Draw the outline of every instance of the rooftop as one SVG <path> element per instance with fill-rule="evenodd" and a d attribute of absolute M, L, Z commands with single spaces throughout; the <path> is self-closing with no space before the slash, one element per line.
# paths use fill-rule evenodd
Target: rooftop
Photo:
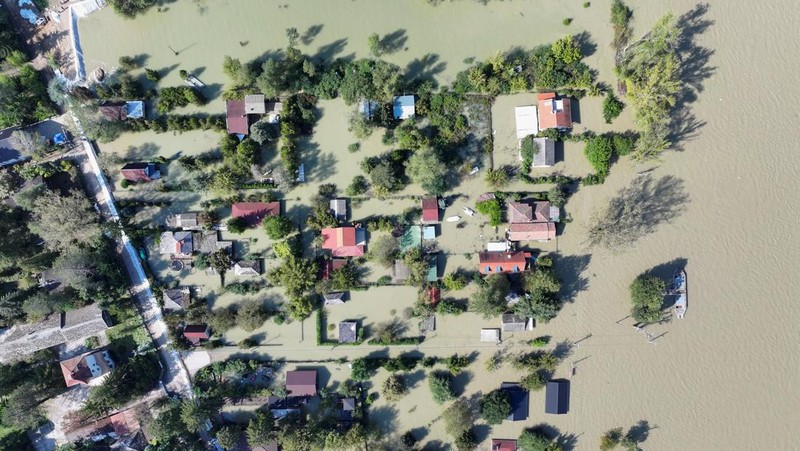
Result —
<path fill-rule="evenodd" d="M 332 251 L 332 255 L 336 257 L 356 257 L 364 255 L 365 251 L 366 237 L 365 230 L 361 228 L 351 227 L 339 227 L 337 228 L 328 228 L 322 229 L 321 234 L 323 237 L 323 249 L 327 249 Z"/>
<path fill-rule="evenodd" d="M 521 140 L 527 136 L 537 134 L 539 130 L 537 114 L 537 107 L 532 105 L 528 106 L 521 106 L 515 107 L 516 131 L 516 136 L 518 140 Z"/>
<path fill-rule="evenodd" d="M 280 216 L 280 202 L 277 201 L 273 202 L 238 202 L 231 205 L 231 214 L 233 218 L 243 218 L 247 221 L 249 225 L 254 226 L 260 225 L 264 218 L 271 216 Z"/>
<path fill-rule="evenodd" d="M 253 94 L 251 95 L 247 95 L 244 97 L 245 111 L 246 114 L 266 114 L 266 109 L 265 96 L 262 94 Z"/>
<path fill-rule="evenodd" d="M 538 95 L 538 121 L 540 130 L 555 128 L 562 129 L 572 128 L 571 102 L 569 98 L 557 99 L 555 93 L 543 93 Z"/>
<path fill-rule="evenodd" d="M 163 298 L 164 308 L 168 310 L 181 310 L 189 307 L 190 301 L 190 289 L 187 287 L 181 287 L 179 288 L 163 290 Z"/>
<path fill-rule="evenodd" d="M 246 135 L 249 133 L 249 123 L 248 118 L 245 112 L 245 104 L 244 100 L 226 100 L 226 124 L 228 133 Z"/>
<path fill-rule="evenodd" d="M 338 341 L 341 343 L 355 343 L 357 340 L 357 323 L 353 321 L 343 321 L 339 323 L 339 336 Z"/>
<path fill-rule="evenodd" d="M 235 263 L 233 268 L 236 275 L 243 276 L 256 276 L 260 274 L 261 270 L 261 264 L 260 260 L 242 260 Z"/>
<path fill-rule="evenodd" d="M 437 197 L 428 197 L 422 199 L 422 218 L 423 222 L 439 222 L 439 216 L 438 201 Z"/>
<path fill-rule="evenodd" d="M 289 393 L 289 396 L 312 396 L 316 395 L 316 388 L 317 372 L 314 370 L 296 370 L 286 372 L 286 388 Z"/>
<path fill-rule="evenodd" d="M 393 102 L 393 112 L 394 118 L 404 120 L 415 116 L 415 99 L 413 95 L 405 95 L 403 96 L 395 96 Z"/>

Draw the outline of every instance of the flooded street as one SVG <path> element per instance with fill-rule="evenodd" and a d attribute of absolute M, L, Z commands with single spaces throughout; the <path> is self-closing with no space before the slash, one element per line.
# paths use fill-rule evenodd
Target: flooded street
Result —
<path fill-rule="evenodd" d="M 542 249 L 560 254 L 556 260 L 570 300 L 556 318 L 523 338 L 551 335 L 554 342 L 582 340 L 555 375 L 568 378 L 572 361 L 576 363 L 569 415 L 544 415 L 544 392 L 532 393 L 529 421 L 495 426 L 489 437 L 517 438 L 522 428 L 545 422 L 574 437 L 574 450 L 596 450 L 601 434 L 614 427 L 628 429 L 644 419 L 650 426 L 642 446 L 646 450 L 797 449 L 800 445 L 795 424 L 800 403 L 798 346 L 800 306 L 795 297 L 800 288 L 800 217 L 796 119 L 800 117 L 798 46 L 792 38 L 800 7 L 795 1 L 757 2 L 738 0 L 713 3 L 702 19 L 711 22 L 697 31 L 696 44 L 711 50 L 706 75 L 686 82 L 699 94 L 680 110 L 695 116 L 696 128 L 683 133 L 679 151 L 667 152 L 659 162 L 639 167 L 624 159 L 614 164 L 604 185 L 581 187 L 568 203 L 565 211 L 573 218 L 557 241 L 544 244 Z M 609 1 L 597 1 L 585 10 L 580 2 L 508 1 L 487 5 L 465 0 L 430 7 L 422 1 L 285 1 L 286 6 L 257 0 L 195 1 L 168 3 L 166 12 L 152 12 L 131 22 L 119 18 L 108 7 L 80 23 L 87 73 L 99 66 L 112 68 L 120 55 L 147 55 L 146 67 L 170 70 L 161 86 L 179 86 L 178 69 L 192 71 L 216 94 L 227 81 L 220 68 L 224 54 L 248 60 L 286 46 L 285 28 L 295 26 L 307 38 L 300 50 L 325 58 L 367 55 L 367 35 L 397 33 L 398 51 L 384 58 L 416 74 L 429 74 L 447 85 L 470 57 L 482 59 L 517 46 L 526 48 L 586 29 L 597 46 L 586 62 L 599 71 L 599 79 L 613 86 Z M 653 181 L 668 181 L 648 198 L 653 207 L 686 193 L 687 201 L 674 205 L 631 250 L 615 255 L 586 247 L 585 232 L 591 214 L 650 167 Z M 304 149 L 310 182 L 288 193 L 288 208 L 315 194 L 319 183 L 336 183 L 341 192 L 359 171 L 360 159 L 384 151 L 380 129 L 353 155 L 346 149 L 355 139 L 347 129 L 347 108 L 340 99 L 319 103 L 323 115 Z M 686 262 L 689 290 L 686 319 L 647 328 L 657 338 L 652 344 L 632 327 L 628 286 L 640 272 L 675 261 Z M 442 318 L 436 338 L 419 346 L 420 352 L 445 355 L 479 349 L 480 357 L 463 389 L 466 396 L 492 389 L 515 375 L 511 370 L 492 375 L 483 372 L 483 362 L 495 349 L 478 342 L 478 329 L 498 324 L 468 314 Z M 131 134 L 101 147 L 101 152 L 124 153 L 154 142 L 156 155 L 171 156 L 178 152 L 199 153 L 214 148 L 219 137 L 213 132 L 193 132 L 182 135 Z M 395 408 L 380 399 L 374 406 L 394 414 L 398 432 L 427 426 L 441 410 L 431 403 L 425 381 Z M 532 94 L 497 99 L 492 110 L 496 161 L 513 162 L 514 106 L 532 102 Z M 414 301 L 406 298 L 395 307 L 392 297 L 385 288 L 358 293 L 352 305 L 334 317 L 337 321 L 359 311 L 380 321 Z M 477 265 L 477 257 L 465 258 L 480 227 L 476 220 L 463 233 L 445 223 L 439 245 L 454 254 L 444 271 Z M 681 15 L 696 6 L 692 0 L 672 0 L 663 6 L 645 1 L 628 1 L 634 10 L 634 37 L 639 36 L 669 8 Z M 567 143 L 557 169 L 568 175 L 584 175 L 590 171 L 579 144 Z M 612 128 L 602 122 L 598 99 L 580 101 L 581 126 L 600 132 Z M 354 210 L 354 220 L 379 213 L 393 206 L 370 200 Z M 297 329 L 285 336 L 288 349 L 270 348 L 269 356 L 298 355 Z M 454 189 L 472 198 L 488 189 L 478 177 Z M 422 442 L 450 442 L 440 422 L 431 427 Z M 222 97 L 215 97 L 202 111 L 224 113 Z M 628 109 L 612 126 L 617 130 L 631 127 Z M 508 190 L 538 190 L 548 188 L 516 182 Z M 329 354 L 368 353 L 372 349 L 339 348 Z M 186 205 L 198 205 L 202 195 L 186 193 Z M 305 321 L 306 346 L 313 328 L 313 319 Z M 253 249 L 267 246 L 263 234 Z M 561 25 L 565 16 L 575 19 L 570 26 Z M 346 377 L 346 366 L 332 379 Z M 420 194 L 418 186 L 401 194 Z M 409 205 L 398 201 L 398 214 Z"/>

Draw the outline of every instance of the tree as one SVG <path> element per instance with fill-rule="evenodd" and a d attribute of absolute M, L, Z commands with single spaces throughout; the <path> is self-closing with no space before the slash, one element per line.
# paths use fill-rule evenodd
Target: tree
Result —
<path fill-rule="evenodd" d="M 290 27 L 285 29 L 286 33 L 286 34 L 289 44 L 290 47 L 295 47 L 299 41 L 300 35 L 296 27 Z"/>
<path fill-rule="evenodd" d="M 562 451 L 562 447 L 549 438 L 538 428 L 529 428 L 524 430 L 519 437 L 517 443 L 518 448 L 522 451 Z"/>
<path fill-rule="evenodd" d="M 401 188 L 402 184 L 390 162 L 385 160 L 383 160 L 372 168 L 369 174 L 375 192 L 378 197 L 386 197 L 389 193 L 397 190 Z"/>
<path fill-rule="evenodd" d="M 284 238 L 290 234 L 294 230 L 294 225 L 290 218 L 283 216 L 269 216 L 263 220 L 263 226 L 269 238 L 273 240 L 276 240 Z"/>
<path fill-rule="evenodd" d="M 238 443 L 241 432 L 237 426 L 223 426 L 216 434 L 216 438 L 220 446 L 226 450 L 230 450 L 236 447 Z"/>
<path fill-rule="evenodd" d="M 292 298 L 287 305 L 287 309 L 291 318 L 301 321 L 309 317 L 314 308 L 311 297 L 306 296 Z"/>
<path fill-rule="evenodd" d="M 359 110 L 355 110 L 350 113 L 348 130 L 353 133 L 354 136 L 359 139 L 365 139 L 371 136 L 374 128 L 368 117 Z"/>
<path fill-rule="evenodd" d="M 333 291 L 334 290 L 349 290 L 358 287 L 361 283 L 361 276 L 355 263 L 350 262 L 332 272 L 330 278 Z"/>
<path fill-rule="evenodd" d="M 429 147 L 425 147 L 414 152 L 406 163 L 406 174 L 413 183 L 417 183 L 427 192 L 434 195 L 438 195 L 444 193 L 447 189 L 447 176 L 450 172 L 448 167 L 442 160 L 438 152 Z"/>
<path fill-rule="evenodd" d="M 636 442 L 630 435 L 630 433 L 623 435 L 623 428 L 616 428 L 608 431 L 601 437 L 600 444 L 600 449 L 603 451 L 611 451 L 619 446 L 629 451 L 636 451 L 639 449 Z"/>
<path fill-rule="evenodd" d="M 627 44 L 633 31 L 628 25 L 633 14 L 631 9 L 625 5 L 622 0 L 613 0 L 611 10 L 611 22 L 614 28 L 614 37 L 612 43 L 612 47 L 616 48 L 617 52 L 621 51 Z"/>
<path fill-rule="evenodd" d="M 471 310 L 482 315 L 486 320 L 501 314 L 506 311 L 507 305 L 506 297 L 510 289 L 510 282 L 507 276 L 502 273 L 497 273 L 486 276 L 470 301 Z"/>
<path fill-rule="evenodd" d="M 514 312 L 521 317 L 529 317 L 534 318 L 540 322 L 545 323 L 555 318 L 560 308 L 560 303 L 550 294 L 541 289 L 536 289 L 530 293 L 514 305 Z"/>
<path fill-rule="evenodd" d="M 207 321 L 212 330 L 222 333 L 232 328 L 236 325 L 236 315 L 231 308 L 219 308 L 212 311 L 209 315 Z"/>
<path fill-rule="evenodd" d="M 388 401 L 395 402 L 403 398 L 408 392 L 404 379 L 400 375 L 392 374 L 382 383 L 381 393 Z"/>
<path fill-rule="evenodd" d="M 480 401 L 480 409 L 481 415 L 488 424 L 492 425 L 501 424 L 509 415 L 511 411 L 511 407 L 508 393 L 500 389 L 496 389 L 484 396 Z"/>
<path fill-rule="evenodd" d="M 658 322 L 662 317 L 662 306 L 666 284 L 664 280 L 658 277 L 646 274 L 642 274 L 635 279 L 630 286 L 631 299 L 633 306 L 631 314 L 634 319 L 639 323 L 648 324 Z"/>
<path fill-rule="evenodd" d="M 89 397 L 81 410 L 91 418 L 99 418 L 105 415 L 110 411 L 121 407 L 133 399 L 141 396 L 153 389 L 157 383 L 160 375 L 160 368 L 157 358 L 152 354 L 140 354 L 131 358 L 125 363 L 116 368 L 108 374 L 101 384 L 90 391 Z"/>
<path fill-rule="evenodd" d="M 369 184 L 366 178 L 361 175 L 356 175 L 353 179 L 350 185 L 346 189 L 346 194 L 349 196 L 357 196 L 365 194 L 369 188 Z"/>
<path fill-rule="evenodd" d="M 582 56 L 579 44 L 574 40 L 573 36 L 569 35 L 554 42 L 551 46 L 551 51 L 554 57 L 559 60 L 568 65 L 580 61 Z"/>
<path fill-rule="evenodd" d="M 550 189 L 547 194 L 548 201 L 554 206 L 559 208 L 563 206 L 566 202 L 567 197 L 562 186 L 558 185 Z"/>
<path fill-rule="evenodd" d="M 15 130 L 11 135 L 12 141 L 16 144 L 17 148 L 23 156 L 27 156 L 35 160 L 43 158 L 47 155 L 49 146 L 46 138 L 36 131 L 30 132 L 23 130 Z"/>
<path fill-rule="evenodd" d="M 209 267 L 213 269 L 222 277 L 231 267 L 233 262 L 229 253 L 228 254 L 228 250 L 223 248 L 216 251 L 210 254 L 207 259 Z"/>
<path fill-rule="evenodd" d="M 31 231 L 45 240 L 45 245 L 48 249 L 59 251 L 75 246 L 91 242 L 100 236 L 101 229 L 98 223 L 97 213 L 92 207 L 84 195 L 76 190 L 71 190 L 65 197 L 52 190 L 47 190 L 34 201 L 32 214 L 34 219 L 27 224 Z"/>
<path fill-rule="evenodd" d="M 318 425 L 312 421 L 304 424 L 299 415 L 290 415 L 281 420 L 278 436 L 278 441 L 285 451 L 302 451 L 323 449 L 324 444 L 324 438 Z"/>
<path fill-rule="evenodd" d="M 161 76 L 158 71 L 153 69 L 147 68 L 145 68 L 145 75 L 147 79 L 151 81 L 156 82 L 160 80 Z"/>
<path fill-rule="evenodd" d="M 306 226 L 312 230 L 320 230 L 325 228 L 336 227 L 338 224 L 338 220 L 333 216 L 327 199 L 316 196 L 312 200 L 312 211 L 306 221 Z"/>
<path fill-rule="evenodd" d="M 228 220 L 227 223 L 227 230 L 232 233 L 236 234 L 240 234 L 244 232 L 248 227 L 248 223 L 246 219 L 242 217 L 236 217 Z"/>
<path fill-rule="evenodd" d="M 269 316 L 261 302 L 255 300 L 251 300 L 244 303 L 239 309 L 236 316 L 236 323 L 246 331 L 251 332 L 262 326 Z"/>
<path fill-rule="evenodd" d="M 442 414 L 445 425 L 445 431 L 453 437 L 458 437 L 470 428 L 474 422 L 474 419 L 469 404 L 466 399 L 460 398 L 448 407 Z"/>
<path fill-rule="evenodd" d="M 617 99 L 613 92 L 608 92 L 605 97 L 602 106 L 602 110 L 604 119 L 607 124 L 609 124 L 620 115 L 624 107 L 624 103 Z"/>
<path fill-rule="evenodd" d="M 4 406 L 0 414 L 0 418 L 4 426 L 25 430 L 34 428 L 46 419 L 43 414 L 39 404 L 40 400 L 39 391 L 35 384 L 29 380 L 21 384 L 9 394 L 5 400 Z"/>
<path fill-rule="evenodd" d="M 193 432 L 197 432 L 204 428 L 205 422 L 211 417 L 211 413 L 205 404 L 200 399 L 185 399 L 181 404 L 180 413 L 180 417 L 187 429 Z"/>
<path fill-rule="evenodd" d="M 373 239 L 370 244 L 368 253 L 368 257 L 384 267 L 388 268 L 393 266 L 399 251 L 399 244 L 397 238 L 390 235 L 382 235 L 377 238 Z"/>
<path fill-rule="evenodd" d="M 4 199 L 9 197 L 17 192 L 17 188 L 18 186 L 17 181 L 13 173 L 9 169 L 4 171 L 0 171 L 0 199 Z"/>
<path fill-rule="evenodd" d="M 455 444 L 458 451 L 474 451 L 477 449 L 478 445 L 477 439 L 472 429 L 470 429 L 463 432 L 463 433 L 456 437 Z"/>
<path fill-rule="evenodd" d="M 236 194 L 236 189 L 238 188 L 239 182 L 238 178 L 232 171 L 224 170 L 220 170 L 216 172 L 212 178 L 209 186 L 213 193 L 224 198 L 228 198 Z"/>
<path fill-rule="evenodd" d="M 548 293 L 558 293 L 561 287 L 561 283 L 553 270 L 542 268 L 525 273 L 523 279 L 524 288 L 527 292 L 542 291 Z"/>
<path fill-rule="evenodd" d="M 378 58 L 382 55 L 384 51 L 384 47 L 381 41 L 380 36 L 376 33 L 372 33 L 368 38 L 368 45 L 370 53 L 373 57 Z"/>
<path fill-rule="evenodd" d="M 317 268 L 313 261 L 300 258 L 294 256 L 290 256 L 284 260 L 282 265 L 267 273 L 267 278 L 274 284 L 283 286 L 287 294 L 291 297 L 299 297 L 305 292 L 313 289 L 315 284 Z"/>
<path fill-rule="evenodd" d="M 530 391 L 536 391 L 540 390 L 545 387 L 546 381 L 543 376 L 540 372 L 534 371 L 523 377 L 520 382 L 521 386 Z"/>
<path fill-rule="evenodd" d="M 452 376 L 448 373 L 442 372 L 432 372 L 428 377 L 429 387 L 434 401 L 438 404 L 442 404 L 447 401 L 454 399 L 455 397 L 451 387 L 451 380 Z"/>
<path fill-rule="evenodd" d="M 507 172 L 504 168 L 499 168 L 497 169 L 493 169 L 486 171 L 485 180 L 488 185 L 494 189 L 497 190 L 502 188 L 508 184 L 510 180 L 509 176 Z"/>
<path fill-rule="evenodd" d="M 456 291 L 464 289 L 468 285 L 468 281 L 463 275 L 455 273 L 447 273 L 442 279 L 442 283 L 445 290 L 450 291 Z"/>
<path fill-rule="evenodd" d="M 454 354 L 445 360 L 445 364 L 452 375 L 456 376 L 465 368 L 470 365 L 470 360 L 467 355 L 461 356 Z"/>
<path fill-rule="evenodd" d="M 275 420 L 270 410 L 264 411 L 257 411 L 254 418 L 249 421 L 246 431 L 249 444 L 254 447 L 259 446 L 265 446 L 273 440 L 275 435 L 274 430 L 274 424 Z"/>
<path fill-rule="evenodd" d="M 48 315 L 53 312 L 53 303 L 46 292 L 38 292 L 25 299 L 25 300 L 22 304 L 22 310 L 25 314 L 29 322 L 35 322 L 44 318 Z"/>
<path fill-rule="evenodd" d="M 613 147 L 611 139 L 605 136 L 596 136 L 587 141 L 584 152 L 589 162 L 598 174 L 602 174 L 604 175 L 608 173 L 610 159 L 613 152 Z"/>
<path fill-rule="evenodd" d="M 369 360 L 365 358 L 358 358 L 353 360 L 351 364 L 351 376 L 354 380 L 359 381 L 364 381 L 369 380 L 374 370 Z"/>
<path fill-rule="evenodd" d="M 489 216 L 489 222 L 491 226 L 496 227 L 500 225 L 502 221 L 502 207 L 500 201 L 496 198 L 480 202 L 475 205 L 476 210 L 483 215 Z"/>
<path fill-rule="evenodd" d="M 278 130 L 274 125 L 263 119 L 253 124 L 250 128 L 250 133 L 249 138 L 255 142 L 261 145 L 277 140 L 279 136 Z"/>

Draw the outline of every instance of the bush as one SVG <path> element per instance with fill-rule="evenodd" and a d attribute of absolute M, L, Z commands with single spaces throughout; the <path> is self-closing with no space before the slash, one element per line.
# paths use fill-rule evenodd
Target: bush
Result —
<path fill-rule="evenodd" d="M 145 71 L 146 78 L 151 81 L 155 82 L 159 81 L 161 77 L 158 71 L 153 69 L 146 68 Z"/>
<path fill-rule="evenodd" d="M 357 196 L 365 194 L 368 190 L 369 184 L 366 178 L 362 175 L 358 175 L 353 178 L 353 180 L 346 190 L 346 194 L 349 196 Z"/>
<path fill-rule="evenodd" d="M 625 105 L 613 94 L 614 93 L 609 91 L 604 99 L 602 106 L 602 111 L 605 122 L 609 124 L 620 115 Z"/>
<path fill-rule="evenodd" d="M 251 332 L 262 326 L 269 316 L 266 310 L 260 301 L 248 301 L 241 306 L 237 313 L 236 321 L 238 326 L 242 327 L 246 331 Z"/>
<path fill-rule="evenodd" d="M 480 401 L 480 409 L 481 415 L 488 424 L 493 425 L 501 424 L 508 416 L 511 411 L 511 407 L 508 394 L 504 391 L 500 389 L 496 389 L 484 396 Z"/>
<path fill-rule="evenodd" d="M 563 25 L 567 26 L 571 24 L 573 20 L 572 18 L 564 18 L 562 22 Z"/>
<path fill-rule="evenodd" d="M 545 347 L 549 343 L 550 337 L 548 336 L 541 336 L 543 337 L 538 337 L 533 340 L 530 341 L 530 345 L 533 347 L 542 348 L 540 347 Z"/>
<path fill-rule="evenodd" d="M 445 290 L 450 291 L 457 291 L 463 289 L 467 286 L 468 282 L 466 278 L 462 275 L 454 273 L 448 273 L 443 277 L 442 282 Z"/>
<path fill-rule="evenodd" d="M 521 386 L 530 391 L 537 391 L 542 389 L 546 385 L 546 381 L 539 372 L 532 372 L 521 379 L 520 384 Z"/>
<path fill-rule="evenodd" d="M 476 210 L 481 214 L 489 216 L 489 221 L 490 225 L 494 227 L 499 226 L 502 222 L 502 207 L 500 201 L 497 199 L 490 199 L 476 204 Z"/>
<path fill-rule="evenodd" d="M 250 338 L 246 338 L 237 343 L 237 346 L 241 349 L 249 349 L 254 347 L 257 346 L 257 342 L 254 340 Z"/>
<path fill-rule="evenodd" d="M 436 313 L 444 315 L 450 314 L 456 316 L 460 315 L 462 313 L 467 311 L 467 305 L 464 304 L 451 299 L 442 299 L 436 307 Z"/>
<path fill-rule="evenodd" d="M 630 154 L 633 150 L 636 142 L 636 137 L 629 134 L 625 134 L 615 133 L 612 137 L 612 141 L 614 152 L 619 156 L 626 156 Z"/>
<path fill-rule="evenodd" d="M 364 358 L 359 358 L 352 361 L 351 366 L 351 378 L 357 381 L 365 381 L 370 379 L 376 368 L 371 360 Z"/>
<path fill-rule="evenodd" d="M 360 149 L 360 144 L 358 143 L 353 143 L 349 145 L 348 146 L 348 150 L 350 153 L 354 153 L 359 151 Z"/>
<path fill-rule="evenodd" d="M 607 175 L 610 161 L 613 151 L 613 147 L 611 139 L 605 136 L 597 136 L 587 141 L 584 152 L 589 162 L 598 174 Z"/>
<path fill-rule="evenodd" d="M 284 238 L 290 234 L 294 230 L 294 225 L 291 220 L 291 219 L 285 216 L 271 216 L 264 219 L 263 224 L 265 231 L 270 239 L 275 240 Z"/>
<path fill-rule="evenodd" d="M 386 379 L 382 385 L 381 394 L 389 401 L 395 402 L 403 398 L 407 394 L 408 390 L 403 377 L 399 375 L 392 374 Z"/>
<path fill-rule="evenodd" d="M 129 56 L 120 56 L 118 60 L 119 67 L 123 71 L 127 71 L 135 69 L 138 66 L 135 59 Z"/>
<path fill-rule="evenodd" d="M 456 399 L 451 387 L 451 375 L 446 372 L 438 372 L 431 373 L 428 377 L 430 391 L 431 391 L 433 400 L 438 404 L 442 404 L 447 401 L 454 399 Z"/>
<path fill-rule="evenodd" d="M 454 354 L 446 359 L 445 363 L 448 369 L 454 376 L 461 372 L 465 368 L 470 365 L 470 361 L 468 356 L 461 356 Z"/>
<path fill-rule="evenodd" d="M 478 447 L 478 442 L 476 437 L 471 428 L 458 436 L 455 441 L 456 449 L 459 451 L 475 451 Z"/>
<path fill-rule="evenodd" d="M 581 183 L 586 186 L 590 186 L 594 185 L 603 184 L 605 180 L 605 174 L 593 174 L 588 175 L 581 180 Z"/>
<path fill-rule="evenodd" d="M 536 154 L 539 150 L 534 140 L 534 136 L 526 136 L 522 141 L 520 151 L 522 159 L 522 168 L 524 173 L 529 172 L 533 163 L 534 158 Z"/>
<path fill-rule="evenodd" d="M 631 300 L 633 305 L 632 316 L 638 323 L 648 324 L 658 322 L 662 316 L 662 307 L 666 285 L 664 280 L 655 276 L 644 274 L 636 278 L 630 286 Z"/>

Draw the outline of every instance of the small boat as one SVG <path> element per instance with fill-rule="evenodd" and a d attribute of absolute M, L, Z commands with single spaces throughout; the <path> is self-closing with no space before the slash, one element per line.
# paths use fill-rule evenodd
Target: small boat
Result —
<path fill-rule="evenodd" d="M 197 77 L 192 74 L 189 74 L 184 81 L 189 85 L 197 88 L 201 89 L 205 87 L 205 84 L 198 79 Z"/>
<path fill-rule="evenodd" d="M 459 215 L 458 217 L 457 215 L 455 216 L 451 216 L 447 218 L 446 219 L 447 222 L 457 222 L 461 219 Z"/>
<path fill-rule="evenodd" d="M 474 216 L 475 215 L 475 211 L 472 209 L 468 207 L 464 207 L 463 210 L 464 213 L 470 216 Z"/>
<path fill-rule="evenodd" d="M 683 318 L 687 308 L 687 282 L 685 270 L 677 270 L 673 278 L 672 293 L 677 296 L 674 305 L 674 312 L 677 318 L 681 319 Z"/>

